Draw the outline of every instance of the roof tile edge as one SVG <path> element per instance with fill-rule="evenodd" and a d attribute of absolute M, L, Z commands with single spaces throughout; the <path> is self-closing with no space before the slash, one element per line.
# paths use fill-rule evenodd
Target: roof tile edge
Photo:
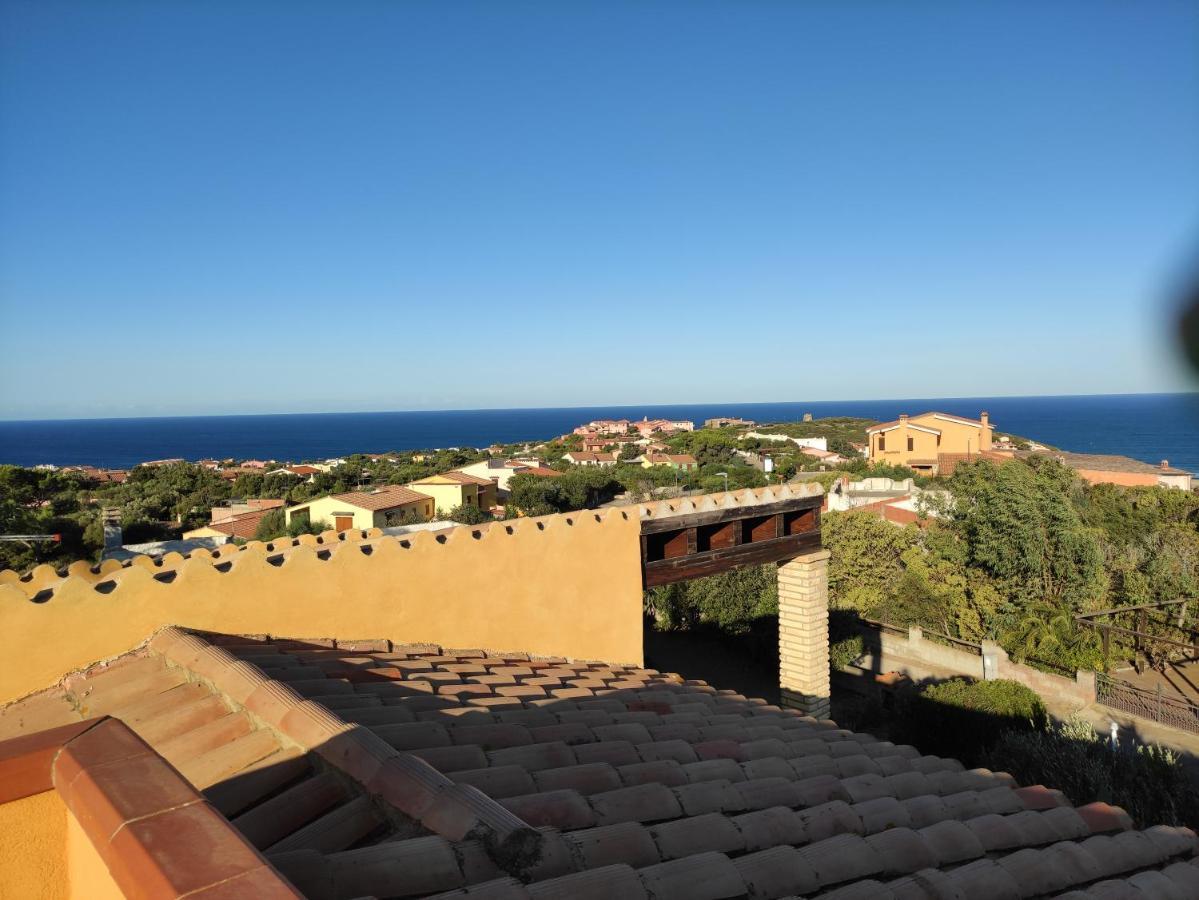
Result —
<path fill-rule="evenodd" d="M 0 742 L 0 804 L 50 790 L 56 790 L 108 869 L 118 888 L 128 897 L 165 898 L 194 893 L 241 878 L 252 879 L 258 896 L 301 898 L 301 894 L 165 760 L 118 719 L 104 716 Z M 152 783 L 156 789 L 131 795 L 116 783 L 121 775 L 112 771 L 111 761 L 139 756 L 141 783 Z M 191 838 L 180 846 L 167 848 L 155 843 L 154 833 L 185 829 Z M 86 778 L 89 790 L 74 790 L 76 784 Z M 212 859 L 221 859 L 221 872 L 214 872 Z"/>
<path fill-rule="evenodd" d="M 424 760 L 395 749 L 369 729 L 348 722 L 318 703 L 306 699 L 282 682 L 271 679 L 257 667 L 239 660 L 226 650 L 172 625 L 161 629 L 149 642 L 150 650 L 206 682 L 287 741 L 320 756 L 324 761 L 359 783 L 366 790 L 436 834 L 456 842 L 472 837 L 480 840 L 501 869 L 539 853 L 541 835 L 513 813 L 476 789 L 455 784 Z"/>

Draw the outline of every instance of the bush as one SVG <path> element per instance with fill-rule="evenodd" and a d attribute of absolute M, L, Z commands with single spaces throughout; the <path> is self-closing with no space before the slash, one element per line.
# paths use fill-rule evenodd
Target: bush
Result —
<path fill-rule="evenodd" d="M 262 541 L 269 541 L 286 534 L 287 529 L 285 513 L 281 507 L 267 511 L 261 518 L 255 532 L 254 539 Z"/>
<path fill-rule="evenodd" d="M 330 530 L 332 526 L 325 520 L 310 521 L 306 519 L 298 518 L 294 518 L 287 529 L 287 535 L 294 538 L 304 534 L 319 535 L 325 531 Z"/>
<path fill-rule="evenodd" d="M 858 617 L 854 612 L 847 610 L 830 609 L 829 615 L 830 664 L 834 668 L 840 668 L 856 662 L 865 652 L 865 642 Z"/>
<path fill-rule="evenodd" d="M 461 505 L 453 507 L 445 517 L 457 523 L 469 525 L 478 524 L 488 521 L 492 518 L 488 512 L 474 505 Z"/>
<path fill-rule="evenodd" d="M 901 741 L 916 744 L 925 751 L 974 763 L 981 761 L 1006 731 L 1026 732 L 1047 727 L 1048 717 L 1044 705 L 1035 692 L 1020 683 L 1004 680 L 978 681 L 956 677 L 944 682 L 926 685 L 906 698 L 897 720 Z"/>
<path fill-rule="evenodd" d="M 653 618 L 659 630 L 685 630 L 705 625 L 730 635 L 748 634 L 758 620 L 778 616 L 777 571 L 776 566 L 767 565 L 739 569 L 690 581 L 649 589 L 644 598 L 646 614 Z"/>
<path fill-rule="evenodd" d="M 830 665 L 835 669 L 843 668 L 857 661 L 865 652 L 864 640 L 861 634 L 855 634 L 830 644 Z"/>
<path fill-rule="evenodd" d="M 1009 772 L 1021 783 L 1051 785 L 1063 791 L 1075 806 L 1099 800 L 1125 808 L 1139 828 L 1159 824 L 1195 826 L 1199 821 L 1199 796 L 1176 754 L 1158 746 L 1124 746 L 1113 749 L 1105 738 L 1096 734 L 1088 721 L 1073 719 L 1061 725 L 1030 732 L 1009 732 L 1001 734 L 988 756 L 987 764 L 995 769 Z"/>

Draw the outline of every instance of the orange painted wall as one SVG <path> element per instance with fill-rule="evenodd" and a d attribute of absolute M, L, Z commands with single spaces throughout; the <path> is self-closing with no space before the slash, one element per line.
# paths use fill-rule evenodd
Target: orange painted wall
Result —
<path fill-rule="evenodd" d="M 1109 471 L 1079 469 L 1076 470 L 1081 478 L 1092 484 L 1107 483 L 1124 486 L 1155 486 L 1158 482 L 1158 477 L 1156 473 L 1113 472 Z"/>
<path fill-rule="evenodd" d="M 52 790 L 0 805 L 0 897 L 27 900 L 56 900 L 70 896 L 66 847 L 67 822 L 71 817 L 56 791 Z"/>
<path fill-rule="evenodd" d="M 147 559 L 100 576 L 75 570 L 64 580 L 42 566 L 29 582 L 0 583 L 0 634 L 21 636 L 10 642 L 0 666 L 0 704 L 54 684 L 67 672 L 128 652 L 164 625 L 232 633 L 265 633 L 302 638 L 388 638 L 400 642 L 433 642 L 452 647 L 474 647 L 637 664 L 643 663 L 639 520 L 636 506 L 458 528 L 437 536 L 424 532 L 398 539 L 385 537 L 317 546 L 313 537 L 279 555 L 256 543 L 217 559 L 206 553 L 170 558 L 159 568 Z M 31 602 L 40 591 L 44 602 Z"/>
<path fill-rule="evenodd" d="M 73 815 L 68 814 L 66 832 L 66 855 L 68 880 L 70 888 L 70 897 L 79 900 L 124 900 L 125 896 L 113 879 L 106 865 L 83 828 Z"/>

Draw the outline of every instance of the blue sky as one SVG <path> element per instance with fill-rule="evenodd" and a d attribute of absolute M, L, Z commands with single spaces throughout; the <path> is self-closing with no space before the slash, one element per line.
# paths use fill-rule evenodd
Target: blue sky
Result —
<path fill-rule="evenodd" d="M 1191 389 L 1174 360 L 1167 315 L 1170 292 L 1199 236 L 1199 7 L 1193 3 L 725 2 L 468 3 L 29 2 L 0 6 L 0 418 L 1116 392 Z"/>

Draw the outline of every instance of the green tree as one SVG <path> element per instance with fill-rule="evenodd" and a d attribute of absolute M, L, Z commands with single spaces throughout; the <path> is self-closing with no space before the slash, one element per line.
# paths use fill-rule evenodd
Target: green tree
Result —
<path fill-rule="evenodd" d="M 269 541 L 287 534 L 286 514 L 282 508 L 268 510 L 261 518 L 254 534 L 254 539 L 262 541 Z"/>
<path fill-rule="evenodd" d="M 949 512 L 951 523 L 965 539 L 968 547 L 968 564 L 982 570 L 1001 583 L 1005 594 L 1019 606 L 1042 598 L 1077 610 L 1107 592 L 1098 533 L 1084 524 L 1070 497 L 1079 487 L 1072 471 L 1048 459 L 1035 467 L 1014 461 L 996 467 L 989 460 L 958 465 L 950 482 L 954 500 Z"/>
<path fill-rule="evenodd" d="M 899 527 L 866 512 L 850 511 L 823 516 L 822 535 L 824 546 L 832 552 L 829 564 L 830 600 L 834 606 L 854 608 L 867 613 L 876 608 L 904 572 L 904 553 L 919 541 L 919 533 L 915 526 Z"/>
<path fill-rule="evenodd" d="M 491 520 L 491 516 L 476 505 L 455 505 L 450 511 L 439 518 L 446 518 L 457 523 L 470 525 L 483 523 Z"/>

